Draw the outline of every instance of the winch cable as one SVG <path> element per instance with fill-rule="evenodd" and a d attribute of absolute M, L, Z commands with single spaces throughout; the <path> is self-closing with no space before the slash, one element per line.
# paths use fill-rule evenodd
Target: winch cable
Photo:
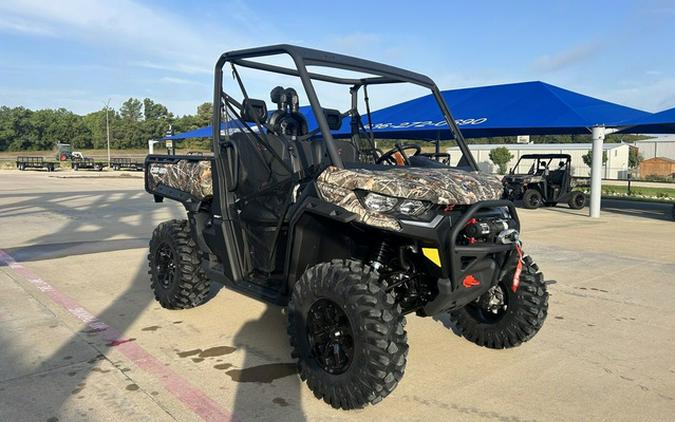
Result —
<path fill-rule="evenodd" d="M 512 282 L 512 291 L 515 293 L 519 287 L 521 274 L 523 267 L 523 252 L 521 246 L 520 241 L 515 241 L 515 250 L 517 254 L 517 263 Z"/>

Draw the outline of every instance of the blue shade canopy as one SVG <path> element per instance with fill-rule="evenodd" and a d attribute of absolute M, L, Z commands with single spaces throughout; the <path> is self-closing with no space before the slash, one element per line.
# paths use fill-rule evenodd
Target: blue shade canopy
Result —
<path fill-rule="evenodd" d="M 208 126 L 200 128 L 194 130 L 174 135 L 162 137 L 161 140 L 181 140 L 191 138 L 206 138 L 211 137 L 212 133 L 212 126 Z"/>
<path fill-rule="evenodd" d="M 589 128 L 602 124 L 611 127 L 618 126 L 628 120 L 646 117 L 649 113 L 580 94 L 545 83 L 539 81 L 442 91 L 443 96 L 455 118 L 462 133 L 467 138 L 501 136 L 549 134 L 578 134 L 589 133 Z M 452 137 L 432 94 L 401 103 L 372 113 L 374 131 L 378 137 L 416 139 L 448 139 Z"/>
<path fill-rule="evenodd" d="M 163 137 L 159 140 L 182 140 L 192 138 L 210 138 L 212 135 L 212 125 L 177 134 Z M 314 117 L 310 106 L 303 106 L 298 109 L 307 118 L 309 130 L 312 130 L 317 127 L 316 120 Z M 232 120 L 226 124 L 230 130 L 239 130 L 242 128 L 242 124 L 237 120 Z M 226 125 L 223 121 L 221 124 L 221 131 L 225 130 Z M 255 123 L 248 123 L 248 127 L 255 127 Z M 268 115 L 272 113 L 269 111 Z"/>
<path fill-rule="evenodd" d="M 675 133 L 675 108 L 671 108 L 660 112 L 626 122 L 627 128 L 621 131 L 623 133 L 645 133 L 656 134 Z"/>
<path fill-rule="evenodd" d="M 443 95 L 465 138 L 549 134 L 588 134 L 590 128 L 596 125 L 611 127 L 625 126 L 627 122 L 649 118 L 650 113 L 583 95 L 542 82 L 537 81 L 442 91 Z M 372 118 L 375 136 L 379 138 L 404 139 L 451 139 L 452 136 L 433 96 L 431 94 L 372 112 Z M 163 139 L 181 139 L 212 136 L 210 126 Z M 318 127 L 310 106 L 304 106 L 299 109 L 306 116 L 310 131 Z M 350 119 L 345 117 L 340 130 L 334 132 L 335 137 L 348 137 L 350 133 Z M 362 116 L 363 123 L 367 127 L 367 116 Z"/>
<path fill-rule="evenodd" d="M 210 138 L 212 135 L 212 126 L 210 125 L 208 126 L 181 133 L 161 138 L 160 140 L 182 140 L 192 138 Z M 231 120 L 226 124 L 225 122 L 221 123 L 221 131 L 224 131 L 227 126 L 230 130 L 239 130 L 242 128 L 242 124 L 237 120 Z"/>

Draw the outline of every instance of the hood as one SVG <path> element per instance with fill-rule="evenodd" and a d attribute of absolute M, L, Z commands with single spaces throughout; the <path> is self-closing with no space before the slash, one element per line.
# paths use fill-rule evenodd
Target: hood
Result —
<path fill-rule="evenodd" d="M 322 172 L 317 179 L 317 187 L 322 199 L 348 210 L 358 215 L 361 222 L 367 224 L 391 230 L 401 230 L 398 221 L 392 216 L 368 211 L 361 204 L 354 190 L 362 190 L 400 198 L 426 201 L 441 205 L 467 205 L 486 200 L 496 200 L 502 198 L 503 186 L 499 179 L 493 176 L 475 172 L 468 172 L 452 168 L 431 168 L 393 167 L 381 170 L 361 169 L 340 169 L 331 166 Z"/>
<path fill-rule="evenodd" d="M 317 178 L 320 184 L 329 185 L 350 190 L 359 189 L 399 198 L 421 200 L 442 205 L 469 205 L 480 201 L 500 199 L 503 189 L 502 183 L 497 177 L 477 172 L 468 172 L 449 167 L 443 168 L 394 167 L 385 170 L 355 169 L 338 169 L 334 167 L 329 167 Z"/>

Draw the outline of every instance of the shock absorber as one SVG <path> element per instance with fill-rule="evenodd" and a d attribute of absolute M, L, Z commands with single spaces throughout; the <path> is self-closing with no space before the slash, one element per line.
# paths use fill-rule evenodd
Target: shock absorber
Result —
<path fill-rule="evenodd" d="M 392 258 L 394 253 L 394 249 L 390 242 L 384 238 L 375 252 L 374 257 L 371 261 L 371 265 L 374 269 L 378 271 L 388 263 Z"/>

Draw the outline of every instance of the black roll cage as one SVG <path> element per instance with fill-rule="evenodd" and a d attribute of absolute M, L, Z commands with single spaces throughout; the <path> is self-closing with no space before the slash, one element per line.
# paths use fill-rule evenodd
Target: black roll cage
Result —
<path fill-rule="evenodd" d="M 351 85 L 352 103 L 356 104 L 356 96 L 359 88 L 373 85 L 399 83 L 411 83 L 431 90 L 460 149 L 468 164 L 475 170 L 479 170 L 455 121 L 436 84 L 427 76 L 410 71 L 379 63 L 344 55 L 285 44 L 233 51 L 222 54 L 215 66 L 214 79 L 214 102 L 212 123 L 213 133 L 213 150 L 218 163 L 221 152 L 221 141 L 220 128 L 224 94 L 223 89 L 223 68 L 226 63 L 269 72 L 299 77 L 307 96 L 324 141 L 331 163 L 338 168 L 343 168 L 343 164 L 334 142 L 328 123 L 320 105 L 312 80 L 316 80 L 345 85 Z M 366 73 L 376 76 L 355 79 L 321 74 L 307 71 L 307 66 L 320 66 Z M 294 62 L 296 69 L 248 60 L 281 54 L 287 54 Z M 224 168 L 217 168 L 223 174 Z"/>
<path fill-rule="evenodd" d="M 515 174 L 515 170 L 519 167 L 521 161 L 525 159 L 526 160 L 537 160 L 537 162 L 548 160 L 547 165 L 550 165 L 551 161 L 555 159 L 565 159 L 568 170 L 571 162 L 571 155 L 558 153 L 554 153 L 552 154 L 525 154 L 520 157 L 511 170 L 509 174 Z"/>

